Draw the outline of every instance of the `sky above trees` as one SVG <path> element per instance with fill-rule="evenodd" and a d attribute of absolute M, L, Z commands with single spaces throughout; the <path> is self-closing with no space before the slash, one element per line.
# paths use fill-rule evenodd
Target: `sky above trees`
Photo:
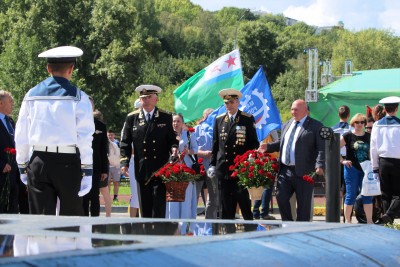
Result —
<path fill-rule="evenodd" d="M 294 19 L 303 21 L 310 25 L 321 26 L 329 26 L 336 25 L 338 21 L 343 21 L 346 29 L 351 30 L 360 30 L 370 28 L 393 30 L 400 37 L 400 20 L 397 19 L 400 12 L 400 1 L 396 0 L 383 0 L 381 1 L 361 0 L 282 0 L 278 1 L 274 0 L 221 0 L 217 1 L 213 0 L 192 0 L 192 2 L 201 6 L 207 10 L 214 11 L 229 6 L 244 8 L 248 8 L 251 10 L 260 10 L 276 14 L 282 13 L 286 16 Z"/>

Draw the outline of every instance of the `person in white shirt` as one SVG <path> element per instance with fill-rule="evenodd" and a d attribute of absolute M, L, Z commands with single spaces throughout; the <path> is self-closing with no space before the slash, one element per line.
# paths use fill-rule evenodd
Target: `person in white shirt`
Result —
<path fill-rule="evenodd" d="M 374 176 L 380 178 L 381 182 L 381 186 L 383 207 L 385 213 L 380 220 L 381 224 L 393 223 L 393 221 L 400 213 L 400 175 L 399 171 L 400 159 L 400 119 L 396 116 L 398 112 L 398 106 L 400 102 L 400 97 L 394 96 L 381 99 L 379 103 L 384 104 L 385 110 L 387 115 L 376 122 L 372 128 L 371 137 L 370 153 L 371 161 L 374 173 Z"/>
<path fill-rule="evenodd" d="M 16 159 L 20 169 L 21 179 L 28 186 L 30 213 L 35 214 L 55 215 L 56 210 L 57 196 L 60 200 L 60 215 L 78 216 L 83 214 L 82 202 L 81 197 L 90 191 L 92 184 L 92 136 L 95 130 L 91 104 L 87 95 L 78 88 L 70 83 L 76 59 L 84 53 L 80 48 L 65 46 L 48 50 L 38 56 L 48 58 L 47 70 L 52 76 L 44 80 L 28 91 L 23 100 L 16 127 L 15 136 L 17 153 Z"/>

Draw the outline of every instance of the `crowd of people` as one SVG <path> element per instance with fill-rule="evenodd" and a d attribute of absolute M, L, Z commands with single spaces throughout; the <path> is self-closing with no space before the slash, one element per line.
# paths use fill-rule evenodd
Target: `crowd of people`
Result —
<path fill-rule="evenodd" d="M 154 85 L 141 85 L 134 90 L 140 94 L 134 105 L 136 110 L 127 115 L 122 131 L 120 143 L 115 138 L 115 133 L 107 128 L 99 111 L 95 109 L 94 100 L 70 82 L 77 58 L 84 53 L 77 47 L 58 47 L 44 52 L 38 56 L 47 58 L 47 69 L 50 76 L 28 91 L 23 100 L 16 125 L 10 117 L 13 107 L 13 96 L 5 90 L 0 90 L 0 156 L 0 213 L 26 213 L 51 215 L 100 216 L 99 194 L 104 197 L 106 216 L 111 216 L 112 198 L 110 194 L 110 182 L 114 183 L 113 200 L 117 201 L 121 174 L 129 175 L 131 187 L 130 216 L 147 218 L 196 219 L 199 194 L 207 187 L 205 214 L 206 219 L 235 219 L 237 206 L 245 220 L 262 219 L 276 219 L 268 214 L 273 188 L 265 188 L 261 199 L 251 200 L 247 189 L 231 178 L 232 171 L 229 167 L 233 165 L 235 157 L 253 149 L 267 153 L 276 153 L 279 165 L 276 186 L 276 196 L 282 221 L 311 221 L 314 186 L 302 177 L 311 173 L 324 176 L 325 164 L 325 145 L 319 134 L 322 123 L 311 117 L 307 103 L 300 99 L 293 102 L 291 108 L 292 118 L 282 126 L 280 139 L 275 130 L 260 144 L 256 133 L 254 116 L 239 110 L 241 94 L 237 89 L 224 89 L 219 92 L 227 111 L 214 120 L 213 137 L 202 122 L 214 111 L 207 108 L 194 131 L 189 131 L 181 114 L 172 114 L 157 108 L 158 95 L 163 89 Z M 346 105 L 339 108 L 339 123 L 331 128 L 341 134 L 342 191 L 344 198 L 344 217 L 346 223 L 351 223 L 351 216 L 356 197 L 360 194 L 364 172 L 360 164 L 367 160 L 371 161 L 374 177 L 381 180 L 384 211 L 380 222 L 391 223 L 398 214 L 400 207 L 400 178 L 396 167 L 400 161 L 400 121 L 397 116 L 399 97 L 386 97 L 372 109 L 371 118 L 357 112 L 350 120 L 350 109 Z M 172 159 L 179 160 L 189 167 L 200 158 L 207 173 L 206 178 L 188 185 L 184 202 L 166 202 L 166 185 L 153 174 Z M 372 222 L 372 196 L 361 196 L 368 224 Z"/>

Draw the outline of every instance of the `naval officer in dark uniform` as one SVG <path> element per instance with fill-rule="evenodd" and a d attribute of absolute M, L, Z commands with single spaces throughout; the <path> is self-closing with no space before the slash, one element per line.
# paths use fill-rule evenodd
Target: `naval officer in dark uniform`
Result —
<path fill-rule="evenodd" d="M 398 106 L 400 102 L 400 97 L 394 96 L 381 99 L 379 103 L 384 104 L 387 115 L 381 119 L 374 123 L 371 134 L 370 149 L 370 156 L 373 169 L 375 176 L 380 177 L 381 181 L 381 186 L 384 214 L 380 220 L 380 223 L 393 223 L 394 219 L 400 214 L 400 174 L 399 170 L 400 160 L 400 120 L 397 116 L 398 110 Z"/>
<path fill-rule="evenodd" d="M 253 218 L 248 190 L 238 184 L 237 180 L 230 178 L 231 172 L 228 167 L 234 164 L 235 157 L 244 153 L 249 150 L 258 148 L 259 144 L 255 128 L 255 121 L 253 116 L 238 109 L 242 95 L 240 91 L 233 89 L 223 89 L 218 94 L 223 98 L 227 112 L 217 117 L 214 124 L 212 153 L 210 174 L 212 175 L 212 169 L 215 168 L 215 174 L 217 178 L 221 183 L 222 219 L 235 219 L 235 215 L 237 203 L 239 204 L 244 220 L 252 220 Z"/>
<path fill-rule="evenodd" d="M 20 169 L 21 179 L 28 186 L 29 208 L 31 214 L 55 215 L 56 210 L 57 196 L 60 201 L 60 215 L 69 215 L 74 216 L 83 214 L 81 197 L 90 191 L 92 184 L 92 136 L 95 129 L 94 125 L 91 105 L 88 96 L 78 88 L 70 83 L 75 65 L 76 58 L 84 54 L 81 49 L 69 46 L 62 46 L 43 52 L 38 56 L 48 59 L 47 69 L 51 77 L 44 80 L 28 91 L 22 102 L 16 127 L 15 136 L 17 155 L 16 159 Z"/>
<path fill-rule="evenodd" d="M 160 179 L 153 177 L 153 174 L 169 161 L 171 146 L 179 144 L 172 126 L 172 115 L 156 107 L 158 100 L 158 95 L 161 91 L 160 87 L 152 85 L 141 85 L 134 90 L 140 93 L 140 98 L 142 105 L 142 109 L 132 112 L 127 117 L 122 132 L 120 145 L 121 151 L 121 172 L 125 174 L 128 170 L 130 158 L 132 154 L 132 143 L 133 145 L 134 153 L 135 177 L 138 184 L 138 190 L 141 216 L 149 218 L 165 218 L 166 206 L 166 190 L 165 186 Z"/>

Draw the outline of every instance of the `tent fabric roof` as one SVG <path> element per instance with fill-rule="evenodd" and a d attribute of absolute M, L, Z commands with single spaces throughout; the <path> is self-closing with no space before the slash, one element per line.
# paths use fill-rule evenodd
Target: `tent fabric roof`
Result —
<path fill-rule="evenodd" d="M 354 76 L 348 76 L 340 79 L 320 89 L 318 93 L 325 95 L 331 94 L 354 93 L 378 93 L 376 92 L 384 93 L 388 93 L 392 92 L 399 93 L 400 89 L 400 67 L 395 69 L 389 69 L 369 70 L 353 72 Z"/>

